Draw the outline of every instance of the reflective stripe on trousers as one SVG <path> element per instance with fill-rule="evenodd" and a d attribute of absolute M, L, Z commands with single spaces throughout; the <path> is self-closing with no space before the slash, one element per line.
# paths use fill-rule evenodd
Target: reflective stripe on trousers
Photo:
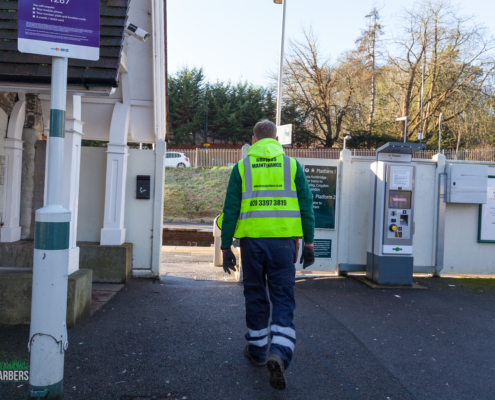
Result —
<path fill-rule="evenodd" d="M 295 347 L 296 333 L 294 329 L 289 327 L 284 327 L 277 325 L 272 324 L 271 328 L 272 336 L 272 342 L 271 340 L 272 345 L 278 345 L 289 348 L 293 352 Z"/>
<path fill-rule="evenodd" d="M 268 342 L 268 336 L 270 332 L 270 328 L 264 328 L 266 329 L 256 330 L 248 329 L 248 333 L 246 336 L 247 341 L 248 339 L 249 344 L 258 347 L 262 347 L 267 346 Z"/>

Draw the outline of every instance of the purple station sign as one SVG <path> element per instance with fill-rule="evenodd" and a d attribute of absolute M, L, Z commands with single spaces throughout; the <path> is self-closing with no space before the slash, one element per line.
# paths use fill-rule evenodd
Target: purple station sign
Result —
<path fill-rule="evenodd" d="M 18 7 L 18 48 L 20 52 L 78 59 L 93 60 L 99 60 L 100 22 L 100 0 L 19 0 Z"/>

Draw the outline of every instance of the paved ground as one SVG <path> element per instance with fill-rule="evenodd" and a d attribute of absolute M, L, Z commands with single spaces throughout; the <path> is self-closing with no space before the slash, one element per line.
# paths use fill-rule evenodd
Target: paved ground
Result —
<path fill-rule="evenodd" d="M 196 276 L 205 275 L 223 278 L 222 269 L 209 266 L 205 255 L 168 253 L 164 281 L 133 280 L 89 320 L 69 331 L 70 346 L 66 356 L 65 399 L 128 399 L 138 396 L 142 399 L 158 396 L 181 399 L 388 399 L 494 399 L 495 351 L 495 281 L 448 279 L 418 279 L 431 290 L 374 290 L 351 278 L 318 278 L 298 281 L 296 287 L 297 308 L 295 318 L 298 339 L 293 364 L 289 370 L 289 385 L 285 392 L 276 392 L 269 386 L 267 369 L 253 367 L 244 357 L 244 304 L 241 285 L 233 282 L 195 280 Z M 27 358 L 26 345 L 29 330 L 27 326 L 0 327 L 0 359 Z M 27 388 L 17 384 L 0 384 L 0 399 L 21 399 Z"/>

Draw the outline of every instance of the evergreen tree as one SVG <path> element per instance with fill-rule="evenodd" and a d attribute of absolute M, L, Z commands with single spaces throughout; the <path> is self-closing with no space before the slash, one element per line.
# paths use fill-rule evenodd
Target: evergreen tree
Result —
<path fill-rule="evenodd" d="M 170 138 L 173 145 L 181 143 L 195 144 L 196 137 L 204 125 L 204 117 L 201 111 L 205 110 L 205 79 L 202 67 L 199 69 L 195 68 L 191 69 L 184 67 L 175 74 L 169 77 L 169 102 L 170 124 Z"/>
<path fill-rule="evenodd" d="M 207 84 L 202 69 L 192 69 L 184 68 L 169 78 L 169 99 L 171 130 L 171 145 L 202 142 L 203 140 L 196 141 L 197 137 L 203 139 L 206 126 L 206 116 L 208 120 L 208 136 L 209 142 L 219 142 L 223 144 L 243 144 L 251 141 L 254 124 L 265 118 L 273 121 L 275 114 L 275 103 L 273 95 L 269 89 L 252 85 L 247 82 L 240 82 L 236 84 L 217 82 L 213 84 Z"/>

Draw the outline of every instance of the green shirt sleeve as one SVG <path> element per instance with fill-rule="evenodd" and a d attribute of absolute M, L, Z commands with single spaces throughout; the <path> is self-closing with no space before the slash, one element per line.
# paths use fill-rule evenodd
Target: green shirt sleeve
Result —
<path fill-rule="evenodd" d="M 315 220 L 313 208 L 313 196 L 302 167 L 298 161 L 297 164 L 297 169 L 295 181 L 296 185 L 299 206 L 301 214 L 301 219 L 304 238 L 305 243 L 313 243 L 314 241 Z"/>
<path fill-rule="evenodd" d="M 237 164 L 233 168 L 229 181 L 223 209 L 224 217 L 223 215 L 221 238 L 221 249 L 227 249 L 231 247 L 241 207 L 242 195 L 242 183 Z"/>

